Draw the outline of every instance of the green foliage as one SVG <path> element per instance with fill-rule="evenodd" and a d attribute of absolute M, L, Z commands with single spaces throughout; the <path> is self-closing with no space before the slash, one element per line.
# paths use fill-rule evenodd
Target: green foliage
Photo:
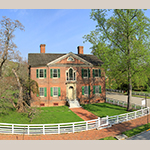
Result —
<path fill-rule="evenodd" d="M 41 124 L 58 123 L 64 123 L 69 122 L 84 121 L 74 113 L 66 106 L 59 106 L 57 107 L 47 107 L 37 108 L 40 112 L 39 114 L 35 116 L 33 120 L 31 121 L 27 113 L 18 113 L 15 111 L 9 111 L 9 113 L 8 115 L 4 115 L 0 116 L 0 122 L 10 123 L 25 124 L 30 124 L 28 123 L 35 124 Z"/>
<path fill-rule="evenodd" d="M 139 9 L 118 9 L 110 10 L 102 9 L 100 10 L 92 10 L 91 15 L 91 19 L 97 22 L 96 29 L 89 34 L 84 36 L 85 41 L 90 42 L 93 46 L 91 47 L 92 53 L 100 58 L 104 63 L 102 66 L 105 69 L 107 77 L 113 79 L 111 80 L 116 82 L 116 87 L 120 87 L 127 84 L 129 92 L 129 99 L 132 89 L 132 85 L 139 87 L 140 86 L 144 86 L 147 84 L 150 73 L 150 69 L 149 65 L 150 59 L 150 42 L 149 38 L 150 32 L 150 19 L 144 15 L 145 10 Z M 130 103 L 130 98 L 129 102 Z"/>
<path fill-rule="evenodd" d="M 150 123 L 143 125 L 130 130 L 129 130 L 122 133 L 129 137 L 133 136 L 146 130 L 150 128 Z"/>
<path fill-rule="evenodd" d="M 0 116 L 4 115 L 8 115 L 10 111 L 14 110 L 14 108 L 12 104 L 9 99 L 5 98 L 0 98 Z"/>
<path fill-rule="evenodd" d="M 102 117 L 106 117 L 107 115 L 110 116 L 118 115 L 120 114 L 127 113 L 126 108 L 125 108 L 118 106 L 106 103 L 96 103 L 94 104 L 81 104 L 82 107 L 90 112 L 91 112 L 97 116 Z"/>

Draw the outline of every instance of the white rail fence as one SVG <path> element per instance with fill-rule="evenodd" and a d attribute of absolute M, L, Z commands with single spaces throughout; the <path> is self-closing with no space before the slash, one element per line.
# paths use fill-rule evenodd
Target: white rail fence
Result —
<path fill-rule="evenodd" d="M 118 100 L 111 98 L 106 98 L 106 103 L 108 103 L 116 105 L 123 107 L 127 107 L 127 102 L 125 101 Z M 132 103 L 131 102 L 132 109 L 139 110 L 139 109 L 143 109 L 145 107 L 143 106 L 138 104 Z"/>
<path fill-rule="evenodd" d="M 0 123 L 0 133 L 15 134 L 29 134 L 27 135 L 34 134 L 54 134 L 67 133 L 71 133 L 89 130 L 94 129 L 99 129 L 111 127 L 112 125 L 120 123 L 134 119 L 144 116 L 148 114 L 150 109 L 149 108 L 146 108 L 142 109 L 132 112 L 119 115 L 111 116 L 109 118 L 109 116 L 92 120 L 87 121 L 75 122 L 68 123 L 50 124 L 14 124 L 4 123 Z M 109 99 L 107 99 L 107 102 L 109 102 Z"/>

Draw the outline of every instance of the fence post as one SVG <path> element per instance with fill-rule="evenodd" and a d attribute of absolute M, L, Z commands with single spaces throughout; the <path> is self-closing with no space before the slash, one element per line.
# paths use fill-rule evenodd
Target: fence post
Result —
<path fill-rule="evenodd" d="M 109 98 L 109 102 L 110 104 L 110 100 Z"/>
<path fill-rule="evenodd" d="M 88 130 L 88 122 L 86 120 L 86 130 Z"/>
<path fill-rule="evenodd" d="M 126 115 L 126 121 L 128 121 L 128 112 Z"/>
<path fill-rule="evenodd" d="M 143 109 L 141 110 L 142 112 L 142 117 L 144 114 L 143 113 Z"/>
<path fill-rule="evenodd" d="M 43 125 L 43 135 L 45 135 L 45 125 Z"/>
<path fill-rule="evenodd" d="M 117 124 L 119 122 L 118 118 L 118 114 L 117 117 Z"/>
<path fill-rule="evenodd" d="M 73 134 L 74 132 L 74 122 L 73 124 Z"/>
<path fill-rule="evenodd" d="M 29 124 L 28 126 L 28 136 L 29 134 Z"/>
<path fill-rule="evenodd" d="M 136 111 L 134 112 L 135 116 L 135 120 L 136 118 Z"/>
<path fill-rule="evenodd" d="M 100 126 L 100 117 L 98 117 L 98 129 Z"/>
<path fill-rule="evenodd" d="M 119 100 L 118 102 L 118 107 L 119 105 Z"/>
<path fill-rule="evenodd" d="M 108 117 L 110 116 L 107 116 L 107 120 L 106 124 L 108 125 Z"/>
<path fill-rule="evenodd" d="M 58 124 L 58 134 L 60 134 L 60 124 Z"/>
<path fill-rule="evenodd" d="M 134 107 L 136 110 L 136 103 Z"/>
<path fill-rule="evenodd" d="M 14 125 L 12 123 L 12 134 L 14 134 Z"/>
<path fill-rule="evenodd" d="M 124 106 L 124 101 L 123 103 L 123 108 Z"/>

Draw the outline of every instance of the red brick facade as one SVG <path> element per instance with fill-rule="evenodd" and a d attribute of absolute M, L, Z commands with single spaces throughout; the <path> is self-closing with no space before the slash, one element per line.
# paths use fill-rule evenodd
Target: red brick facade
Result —
<path fill-rule="evenodd" d="M 42 97 L 40 96 L 35 95 L 31 92 L 31 98 L 32 98 L 31 102 L 31 106 L 59 106 L 66 105 L 67 93 L 69 86 L 73 87 L 74 94 L 74 98 L 78 100 L 81 103 L 93 103 L 104 102 L 105 100 L 105 74 L 102 68 L 88 65 L 81 59 L 76 56 L 74 58 L 74 55 L 70 56 L 74 59 L 73 61 L 69 61 L 67 60 L 69 56 L 62 58 L 56 62 L 39 67 L 30 67 L 30 78 L 38 82 L 39 88 L 42 87 L 46 89 L 46 95 Z M 72 68 L 75 73 L 75 80 L 67 81 L 67 78 L 66 71 L 70 69 L 68 68 Z M 42 78 L 37 78 L 37 69 L 46 69 L 46 77 Z M 59 87 L 60 89 L 60 95 L 55 97 L 51 95 L 51 88 L 54 87 Z M 60 77 L 55 78 L 51 77 L 51 69 L 59 69 L 60 71 Z M 100 69 L 101 71 L 101 76 L 99 77 L 93 77 L 93 69 Z M 83 77 L 82 70 L 85 69 L 90 69 L 90 77 Z M 93 90 L 94 86 L 101 86 L 101 93 L 94 94 Z M 83 86 L 88 86 L 88 92 L 91 92 L 87 94 L 88 95 L 83 94 Z M 90 89 L 89 91 L 89 87 L 90 85 Z"/>

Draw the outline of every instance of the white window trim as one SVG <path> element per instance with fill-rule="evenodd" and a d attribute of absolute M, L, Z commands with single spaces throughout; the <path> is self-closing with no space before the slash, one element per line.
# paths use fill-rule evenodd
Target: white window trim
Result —
<path fill-rule="evenodd" d="M 39 75 L 39 79 L 44 79 L 44 69 L 38 69 Z M 43 70 L 43 77 L 40 77 L 40 70 Z"/>
<path fill-rule="evenodd" d="M 89 86 L 84 86 L 84 88 L 87 87 L 87 94 L 85 94 L 85 88 L 84 91 L 84 96 L 88 96 L 89 94 Z"/>
<path fill-rule="evenodd" d="M 69 70 L 66 70 L 66 81 L 76 81 L 77 75 L 76 74 L 76 70 L 75 70 L 71 67 L 67 69 Z M 73 79 L 74 79 L 74 72 L 75 74 L 75 80 L 68 80 L 67 79 L 67 72 L 68 74 L 68 78 L 69 76 L 69 72 L 70 68 L 74 71 L 73 72 Z"/>
<path fill-rule="evenodd" d="M 74 60 L 75 59 L 71 56 L 70 55 L 67 59 L 68 62 L 69 61 L 74 61 Z M 70 58 L 72 58 L 73 60 L 68 60 Z"/>
<path fill-rule="evenodd" d="M 95 70 L 98 70 L 98 76 L 95 76 L 95 78 L 98 78 L 99 76 L 99 69 L 94 69 L 94 73 L 95 75 Z"/>
<path fill-rule="evenodd" d="M 56 69 L 57 71 L 57 77 L 53 77 L 54 68 L 53 70 L 52 68 L 52 78 L 54 79 L 58 79 L 58 69 Z"/>
<path fill-rule="evenodd" d="M 58 97 L 58 87 L 53 87 L 53 97 Z M 57 95 L 54 95 L 54 88 L 57 88 Z"/>
<path fill-rule="evenodd" d="M 42 96 L 40 94 L 40 88 L 43 88 L 43 92 L 45 95 L 44 87 L 39 87 L 39 93 L 40 97 L 45 97 L 44 95 Z"/>
<path fill-rule="evenodd" d="M 88 69 L 84 69 L 83 72 L 83 78 L 88 78 L 89 76 L 89 74 Z M 84 77 L 84 70 L 87 70 L 87 77 Z"/>
<path fill-rule="evenodd" d="M 95 94 L 97 95 L 101 94 L 99 92 L 99 85 L 95 85 Z M 98 87 L 98 93 L 96 93 L 96 87 Z"/>

